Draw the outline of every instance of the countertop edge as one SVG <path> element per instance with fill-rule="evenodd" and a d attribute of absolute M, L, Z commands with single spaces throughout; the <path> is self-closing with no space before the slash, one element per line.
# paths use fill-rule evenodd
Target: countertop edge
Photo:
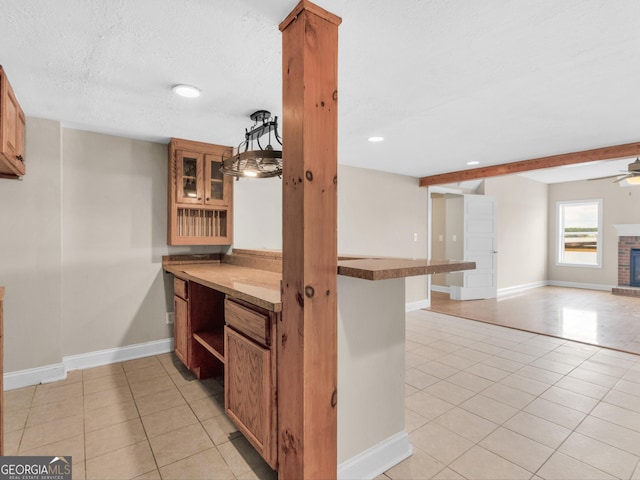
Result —
<path fill-rule="evenodd" d="M 379 257 L 359 258 L 348 257 L 337 262 L 337 275 L 372 281 L 383 280 L 475 269 L 477 264 L 469 261 L 386 258 Z M 234 288 L 227 282 L 217 282 L 210 275 L 198 276 L 195 271 L 188 274 L 189 266 L 198 267 L 209 265 L 213 268 L 223 265 L 227 268 L 238 268 L 238 276 L 251 277 L 251 271 L 280 275 L 281 281 L 281 273 L 256 267 L 250 262 L 246 265 L 236 265 L 231 262 L 221 262 L 218 254 L 212 255 L 192 255 L 163 257 L 163 270 L 185 280 L 193 281 L 226 294 L 246 301 L 274 312 L 282 312 L 282 302 L 274 302 L 276 296 L 270 295 L 266 298 Z M 273 292 L 277 291 L 273 284 L 275 279 L 270 279 L 268 288 Z M 272 256 L 273 252 L 269 252 L 264 256 Z M 242 256 L 248 255 L 243 252 Z"/>
<path fill-rule="evenodd" d="M 407 264 L 407 261 L 399 261 L 399 259 L 365 259 L 361 260 L 338 261 L 338 274 L 372 281 L 397 278 L 444 273 L 475 269 L 476 265 L 475 262 L 465 261 L 429 261 L 423 260 L 417 261 L 413 261 L 414 264 Z M 394 260 L 398 261 L 398 265 L 393 266 Z M 384 265 L 379 267 L 377 263 Z"/>

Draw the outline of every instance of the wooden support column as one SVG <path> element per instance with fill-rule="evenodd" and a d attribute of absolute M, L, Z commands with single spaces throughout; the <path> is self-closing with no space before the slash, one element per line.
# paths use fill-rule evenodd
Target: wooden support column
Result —
<path fill-rule="evenodd" d="M 337 475 L 337 167 L 337 67 L 338 29 L 341 19 L 306 0 L 302 0 L 280 25 L 283 41 L 283 239 L 282 321 L 278 327 L 278 454 L 280 480 L 335 479 Z"/>

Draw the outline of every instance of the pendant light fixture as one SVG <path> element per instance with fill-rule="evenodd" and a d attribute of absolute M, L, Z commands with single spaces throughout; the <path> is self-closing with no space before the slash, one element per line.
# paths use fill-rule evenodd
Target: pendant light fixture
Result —
<path fill-rule="evenodd" d="M 277 117 L 271 117 L 271 112 L 264 110 L 258 110 L 249 116 L 254 122 L 250 129 L 245 129 L 245 139 L 238 147 L 236 153 L 228 157 L 223 156 L 221 170 L 223 174 L 237 177 L 256 178 L 265 178 L 277 176 L 282 177 L 282 140 L 278 132 Z M 275 150 L 272 145 L 272 139 L 276 140 L 279 149 Z"/>

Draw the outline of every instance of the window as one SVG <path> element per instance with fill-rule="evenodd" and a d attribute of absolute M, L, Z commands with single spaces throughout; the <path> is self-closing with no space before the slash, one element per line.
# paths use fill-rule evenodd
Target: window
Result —
<path fill-rule="evenodd" d="M 602 237 L 602 200 L 582 200 L 584 201 L 557 202 L 557 229 L 558 233 L 557 250 L 557 265 L 563 265 L 597 267 L 601 267 Z"/>

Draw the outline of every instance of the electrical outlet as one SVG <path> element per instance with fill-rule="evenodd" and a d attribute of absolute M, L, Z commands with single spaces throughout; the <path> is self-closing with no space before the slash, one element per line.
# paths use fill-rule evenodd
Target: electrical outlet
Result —
<path fill-rule="evenodd" d="M 455 242 L 457 241 L 457 236 L 458 235 L 454 234 L 452 236 L 452 241 Z"/>
<path fill-rule="evenodd" d="M 413 236 L 413 241 L 416 242 L 418 241 L 418 233 L 414 233 Z"/>
<path fill-rule="evenodd" d="M 166 324 L 173 324 L 175 319 L 175 313 L 173 312 L 167 312 L 166 315 Z"/>

